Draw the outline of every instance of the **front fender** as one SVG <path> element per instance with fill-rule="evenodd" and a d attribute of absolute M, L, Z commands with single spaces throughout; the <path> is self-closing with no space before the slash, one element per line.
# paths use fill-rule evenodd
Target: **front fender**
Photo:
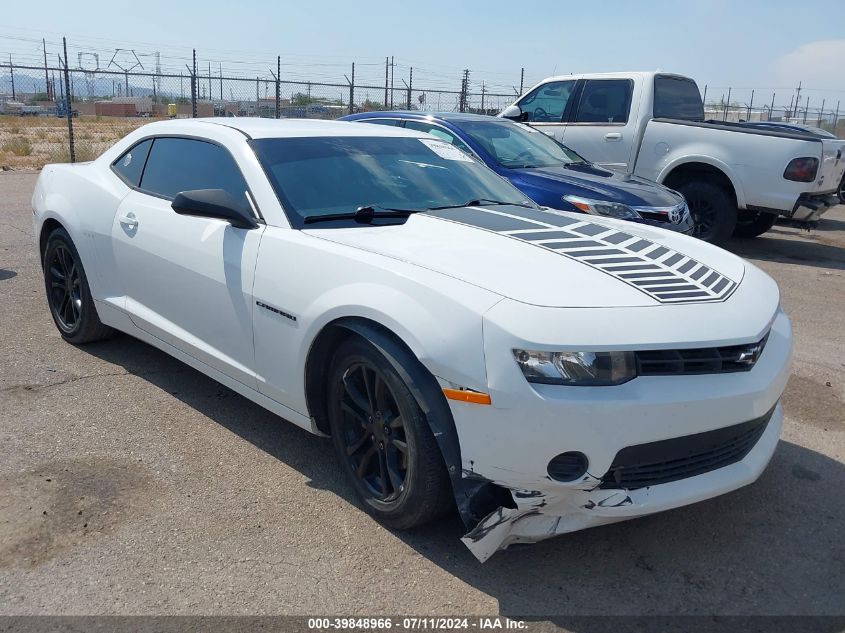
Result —
<path fill-rule="evenodd" d="M 300 231 L 269 227 L 262 239 L 256 269 L 254 295 L 255 350 L 260 389 L 268 395 L 296 411 L 307 413 L 304 370 L 312 345 L 324 328 L 340 318 L 361 318 L 377 323 L 398 337 L 430 373 L 442 380 L 483 392 L 487 385 L 482 332 L 482 314 L 501 300 L 500 296 L 445 275 L 358 249 L 315 238 Z"/>

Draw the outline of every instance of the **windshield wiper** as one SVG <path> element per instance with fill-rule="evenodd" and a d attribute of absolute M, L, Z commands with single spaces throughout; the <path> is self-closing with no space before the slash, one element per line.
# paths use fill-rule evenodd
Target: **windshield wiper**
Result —
<path fill-rule="evenodd" d="M 411 209 L 388 208 L 375 205 L 366 205 L 357 208 L 355 211 L 330 214 L 317 214 L 304 217 L 303 222 L 307 224 L 321 222 L 347 219 L 351 219 L 360 224 L 370 224 L 374 218 L 404 218 L 418 211 Z"/>
<path fill-rule="evenodd" d="M 528 208 L 535 208 L 534 206 L 526 203 L 516 202 L 499 201 L 493 199 L 479 198 L 470 200 L 464 203 L 439 206 L 427 208 L 431 211 L 465 207 L 481 206 L 483 205 L 496 206 L 503 205 L 512 206 L 516 206 Z"/>

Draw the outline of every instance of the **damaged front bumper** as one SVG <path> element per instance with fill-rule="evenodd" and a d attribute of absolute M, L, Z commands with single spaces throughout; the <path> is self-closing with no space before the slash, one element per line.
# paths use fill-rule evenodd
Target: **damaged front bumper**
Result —
<path fill-rule="evenodd" d="M 561 489 L 547 481 L 542 490 L 510 489 L 515 507 L 499 507 L 484 518 L 463 537 L 462 541 L 482 563 L 496 552 L 516 543 L 533 543 L 565 533 L 639 517 L 679 507 L 718 496 L 750 484 L 758 478 L 769 462 L 777 445 L 783 419 L 782 407 L 777 405 L 761 437 L 744 459 L 731 465 L 696 476 L 664 484 L 633 490 L 600 488 L 601 481 L 593 476 L 579 483 L 579 489 Z"/>
<path fill-rule="evenodd" d="M 462 540 L 481 561 L 513 543 L 531 543 L 560 534 L 655 513 L 714 497 L 751 483 L 761 474 L 776 448 L 783 415 L 778 402 L 788 381 L 792 342 L 789 318 L 777 307 L 778 295 L 762 293 L 758 284 L 741 285 L 732 298 L 735 314 L 745 314 L 742 323 L 722 318 L 719 305 L 693 305 L 666 311 L 635 307 L 611 314 L 604 310 L 561 310 L 549 316 L 548 309 L 502 302 L 488 313 L 485 323 L 485 346 L 491 407 L 448 401 L 459 440 L 463 477 L 453 478 L 456 503 L 468 532 Z M 513 359 L 512 348 L 543 349 L 553 337 L 563 341 L 558 346 L 576 348 L 578 341 L 612 337 L 604 349 L 648 349 L 659 334 L 666 340 L 684 340 L 690 332 L 707 333 L 721 345 L 755 342 L 768 333 L 765 347 L 751 370 L 741 372 L 638 377 L 620 385 L 608 387 L 576 387 L 528 383 Z M 743 450 L 710 462 L 713 446 L 732 447 L 730 435 L 756 428 L 754 436 L 744 435 Z M 678 464 L 676 458 L 693 465 L 665 476 L 642 477 L 646 467 Z M 560 458 L 574 455 L 583 458 L 575 471 L 564 474 L 556 469 Z M 745 275 L 753 278 L 762 274 L 749 265 Z M 516 322 L 526 333 L 514 332 Z M 708 465 L 699 469 L 700 459 Z M 706 346 L 693 342 L 688 347 Z"/>

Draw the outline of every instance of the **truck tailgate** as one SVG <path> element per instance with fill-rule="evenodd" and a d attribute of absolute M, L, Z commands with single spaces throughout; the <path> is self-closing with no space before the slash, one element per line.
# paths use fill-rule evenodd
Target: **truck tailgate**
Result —
<path fill-rule="evenodd" d="M 823 155 L 818 175 L 815 184 L 815 191 L 819 193 L 831 192 L 837 189 L 845 171 L 845 140 L 824 138 L 823 141 Z"/>

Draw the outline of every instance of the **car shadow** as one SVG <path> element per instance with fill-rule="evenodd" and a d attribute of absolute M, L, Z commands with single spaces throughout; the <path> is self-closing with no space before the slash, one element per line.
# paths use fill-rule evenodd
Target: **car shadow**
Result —
<path fill-rule="evenodd" d="M 456 515 L 395 536 L 431 562 L 476 589 L 497 599 L 501 615 L 554 617 L 555 621 L 573 630 L 594 633 L 618 629 L 611 619 L 568 617 L 573 615 L 772 614 L 841 614 L 845 592 L 843 565 L 845 558 L 845 504 L 841 503 L 845 477 L 845 464 L 788 441 L 781 441 L 768 469 L 755 484 L 716 499 L 650 517 L 582 531 L 529 546 L 512 547 L 480 565 L 459 540 L 465 530 Z M 302 473 L 314 488 L 327 490 L 360 507 L 353 490 L 335 461 L 331 442 L 289 424 L 209 378 L 152 347 L 125 335 L 116 339 L 79 348 L 153 384 L 270 455 Z M 843 622 L 829 622 L 831 632 Z M 691 621 L 683 630 L 697 630 Z"/>
<path fill-rule="evenodd" d="M 723 247 L 744 258 L 833 269 L 845 269 L 845 247 L 831 240 L 829 236 L 814 229 L 809 232 L 790 227 L 775 226 L 763 235 L 753 239 L 731 239 Z M 829 222 L 836 222 L 845 226 L 845 222 L 841 222 L 825 219 L 820 226 Z M 801 239 L 795 239 L 799 234 Z M 837 229 L 827 228 L 828 231 Z"/>

